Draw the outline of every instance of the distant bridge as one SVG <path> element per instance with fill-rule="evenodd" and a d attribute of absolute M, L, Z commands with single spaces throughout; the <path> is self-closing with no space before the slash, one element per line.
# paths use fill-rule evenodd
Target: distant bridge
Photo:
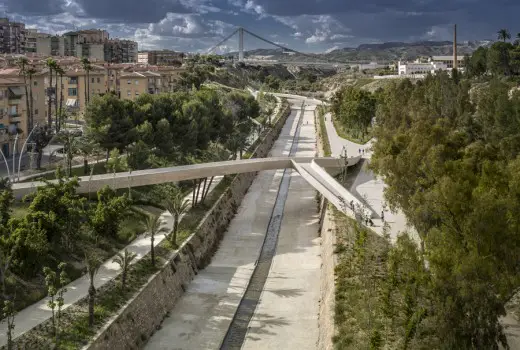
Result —
<path fill-rule="evenodd" d="M 213 53 L 221 46 L 230 40 L 236 34 L 238 34 L 238 41 L 239 53 L 238 58 L 239 62 L 244 62 L 244 34 L 247 34 L 259 40 L 283 50 L 283 53 L 289 54 L 294 53 L 311 59 L 311 62 L 292 62 L 288 61 L 284 62 L 277 61 L 273 62 L 258 60 L 258 63 L 271 64 L 276 63 L 280 64 L 309 65 L 317 64 L 333 66 L 342 65 L 347 65 L 351 64 L 350 62 L 334 60 L 331 60 L 313 55 L 300 52 L 276 43 L 271 41 L 251 32 L 243 27 L 239 27 L 213 47 L 207 50 L 208 53 Z"/>

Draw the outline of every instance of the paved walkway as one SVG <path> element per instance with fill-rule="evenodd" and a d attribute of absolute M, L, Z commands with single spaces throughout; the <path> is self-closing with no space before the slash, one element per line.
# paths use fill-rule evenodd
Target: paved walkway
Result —
<path fill-rule="evenodd" d="M 379 234 L 383 234 L 383 222 L 381 219 L 381 214 L 385 202 L 384 197 L 384 189 L 386 186 L 382 179 L 376 177 L 374 173 L 364 164 L 349 191 L 359 199 L 363 201 L 371 207 L 375 214 L 373 221 L 376 226 L 372 229 Z M 331 149 L 332 156 L 338 156 L 342 154 L 344 148 L 346 148 L 348 156 L 360 155 L 369 163 L 372 154 L 371 147 L 373 140 L 363 145 L 358 144 L 340 137 L 337 132 L 333 124 L 331 114 L 327 113 L 325 116 L 325 123 Z M 389 225 L 390 240 L 394 243 L 401 232 L 408 231 L 413 238 L 419 243 L 419 239 L 415 230 L 408 226 L 405 215 L 399 210 L 393 213 L 386 208 L 384 215 L 385 220 Z M 363 151 L 360 154 L 359 150 Z"/>
<path fill-rule="evenodd" d="M 34 327 L 50 318 L 52 314 L 50 309 L 47 305 L 48 299 L 45 298 L 18 312 L 15 317 L 15 327 L 13 336 L 16 337 L 28 331 Z M 86 274 L 67 285 L 67 291 L 64 296 L 65 302 L 63 309 L 65 309 L 87 295 L 90 282 Z M 119 275 L 121 270 L 118 264 L 112 262 L 114 256 L 103 263 L 96 276 L 94 283 L 96 288 L 101 287 Z M 150 250 L 150 237 L 146 237 L 143 233 L 125 248 L 137 254 L 132 264 L 134 264 L 145 256 Z M 164 212 L 161 216 L 165 227 L 170 231 L 173 227 L 173 218 L 168 212 Z M 5 345 L 7 341 L 6 334 L 6 322 L 0 323 L 0 346 Z M 165 236 L 164 234 L 155 235 L 155 240 L 154 245 L 156 246 L 164 240 Z M 223 178 L 223 177 L 216 177 L 210 188 L 211 192 Z M 184 198 L 191 202 L 192 196 L 191 192 Z"/>
<path fill-rule="evenodd" d="M 164 320 L 161 329 L 152 336 L 145 347 L 147 349 L 219 349 L 252 275 L 265 236 L 284 169 L 259 172 L 238 210 L 237 214 L 232 220 L 216 253 L 208 267 L 201 271 L 189 285 L 187 291 L 176 304 L 169 317 Z M 269 156 L 288 156 L 292 138 L 295 130 L 298 112 L 293 110 Z"/>

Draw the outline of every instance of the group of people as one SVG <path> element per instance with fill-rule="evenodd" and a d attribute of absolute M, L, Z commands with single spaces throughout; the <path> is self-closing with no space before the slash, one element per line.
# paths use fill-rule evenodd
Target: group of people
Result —
<path fill-rule="evenodd" d="M 360 215 L 366 226 L 370 225 L 370 226 L 374 227 L 374 222 L 372 221 L 371 216 L 370 210 L 366 209 L 368 208 L 362 209 L 361 207 L 358 203 L 357 205 L 358 209 L 357 212 L 361 214 Z M 356 213 L 356 205 L 355 205 L 353 200 L 351 200 L 349 204 L 350 204 L 350 208 L 353 212 L 355 216 Z M 385 222 L 385 212 L 384 207 L 381 212 L 381 216 L 380 216 L 383 223 Z"/>

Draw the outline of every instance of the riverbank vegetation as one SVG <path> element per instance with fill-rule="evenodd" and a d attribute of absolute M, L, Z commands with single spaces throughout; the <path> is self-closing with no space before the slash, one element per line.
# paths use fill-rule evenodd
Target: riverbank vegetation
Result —
<path fill-rule="evenodd" d="M 333 95 L 331 99 L 331 105 L 332 119 L 339 136 L 361 144 L 368 142 L 372 136 L 371 132 L 372 126 L 372 122 L 376 109 L 376 95 L 372 93 L 353 86 L 344 86 Z"/>
<path fill-rule="evenodd" d="M 505 314 L 505 305 L 520 284 L 518 260 L 520 253 L 520 238 L 517 214 L 520 208 L 520 113 L 520 92 L 510 91 L 510 86 L 499 77 L 493 79 L 470 98 L 471 83 L 455 75 L 451 77 L 444 73 L 439 73 L 413 85 L 409 80 L 394 83 L 379 93 L 377 104 L 374 152 L 371 165 L 374 171 L 385 179 L 387 201 L 391 208 L 401 208 L 419 235 L 418 243 L 403 235 L 393 247 L 351 221 L 338 234 L 350 237 L 346 243 L 337 244 L 340 261 L 338 266 L 337 321 L 339 332 L 336 341 L 338 348 L 363 348 L 495 349 L 506 340 L 499 318 Z"/>

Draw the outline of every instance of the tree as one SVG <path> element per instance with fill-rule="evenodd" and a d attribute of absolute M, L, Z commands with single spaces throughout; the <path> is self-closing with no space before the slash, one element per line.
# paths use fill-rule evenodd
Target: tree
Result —
<path fill-rule="evenodd" d="M 32 85 L 29 84 L 29 88 L 27 83 L 28 71 L 28 65 L 29 63 L 27 58 L 22 56 L 23 57 L 18 58 L 16 63 L 20 70 L 19 74 L 23 76 L 24 82 L 25 97 L 26 103 L 26 107 L 28 118 L 28 129 L 30 133 L 31 127 L 30 129 L 31 123 L 32 114 L 31 103 L 31 98 L 29 93 L 29 89 L 32 89 Z"/>
<path fill-rule="evenodd" d="M 122 170 L 128 167 L 127 166 L 125 159 L 121 157 L 120 153 L 119 153 L 118 149 L 113 149 L 110 153 L 110 158 L 106 164 L 107 170 L 112 172 L 113 174 L 113 184 L 114 190 L 116 187 L 116 183 L 115 185 L 116 177 L 116 173 L 118 170 Z"/>
<path fill-rule="evenodd" d="M 3 318 L 7 323 L 7 328 L 6 332 L 7 338 L 7 350 L 14 350 L 13 338 L 12 333 L 15 327 L 14 321 L 16 313 L 14 306 L 14 302 L 11 300 L 4 300 L 4 305 L 2 309 L 2 314 Z"/>
<path fill-rule="evenodd" d="M 483 47 L 479 47 L 478 49 L 474 51 L 472 55 L 467 60 L 465 55 L 465 59 L 467 62 L 465 66 L 466 68 L 466 74 L 471 77 L 476 76 L 480 76 L 486 73 L 488 68 L 487 63 L 487 59 L 488 49 Z"/>
<path fill-rule="evenodd" d="M 36 74 L 37 70 L 33 67 L 31 67 L 26 70 L 26 73 L 29 79 L 29 98 L 30 102 L 28 112 L 29 110 L 28 117 L 28 129 L 29 133 L 33 130 L 34 126 L 34 106 L 33 91 L 32 86 L 33 88 L 33 78 L 34 74 Z"/>
<path fill-rule="evenodd" d="M 157 234 L 165 233 L 168 231 L 166 227 L 163 227 L 164 223 L 160 215 L 147 215 L 145 222 L 145 234 L 150 237 L 150 246 L 151 262 L 152 266 L 155 266 L 155 250 L 154 241 Z"/>
<path fill-rule="evenodd" d="M 58 64 L 55 69 L 56 75 L 56 86 L 58 86 L 58 75 L 60 79 L 59 90 L 60 92 L 59 97 L 60 95 L 59 102 L 59 108 L 57 107 L 58 105 L 58 100 L 56 97 L 56 108 L 57 112 L 56 115 L 55 124 L 56 132 L 59 132 L 61 128 L 61 123 L 62 125 L 64 117 L 63 106 L 63 76 L 65 72 L 62 67 L 61 68 Z"/>
<path fill-rule="evenodd" d="M 26 196 L 25 200 L 32 200 L 30 205 L 28 218 L 34 218 L 46 216 L 50 219 L 41 222 L 46 232 L 48 242 L 57 243 L 61 242 L 64 247 L 71 247 L 74 241 L 74 237 L 78 232 L 81 225 L 84 219 L 83 211 L 85 199 L 78 195 L 76 190 L 79 185 L 78 178 L 64 179 L 60 167 L 56 172 L 57 182 L 51 182 L 45 179 L 46 186 L 38 187 L 37 191 L 30 195 Z"/>
<path fill-rule="evenodd" d="M 63 143 L 65 156 L 66 166 L 66 176 L 69 177 L 72 175 L 72 162 L 75 154 L 79 153 L 78 145 L 79 141 L 77 137 L 73 133 L 68 130 L 65 130 L 57 134 L 56 141 L 59 141 Z M 55 124 L 58 125 L 58 123 Z"/>
<path fill-rule="evenodd" d="M 95 303 L 96 289 L 94 285 L 94 279 L 102 264 L 102 262 L 96 255 L 92 254 L 87 254 L 89 255 L 85 255 L 85 263 L 89 279 L 88 300 L 89 322 L 89 326 L 91 329 L 94 325 L 94 309 Z"/>
<path fill-rule="evenodd" d="M 110 237 L 115 238 L 117 234 L 120 224 L 124 217 L 127 213 L 130 206 L 130 201 L 126 195 L 121 196 L 117 196 L 115 191 L 106 186 L 98 191 L 98 201 L 97 205 L 89 210 L 88 217 L 88 223 L 93 232 L 96 240 L 97 240 L 101 237 Z"/>
<path fill-rule="evenodd" d="M 512 47 L 511 43 L 500 42 L 496 42 L 488 49 L 487 56 L 487 67 L 490 72 L 496 75 L 509 75 L 511 72 L 510 55 L 510 51 Z"/>
<path fill-rule="evenodd" d="M 38 125 L 32 134 L 33 140 L 35 143 L 35 149 L 37 153 L 36 164 L 37 169 L 41 169 L 41 165 L 43 156 L 43 150 L 50 141 L 52 137 L 51 132 L 51 128 L 47 125 Z"/>
<path fill-rule="evenodd" d="M 180 220 L 183 215 L 189 210 L 189 200 L 185 199 L 181 191 L 177 191 L 177 193 L 174 193 L 167 199 L 167 203 L 166 207 L 168 211 L 172 216 L 174 220 L 173 224 L 173 228 L 171 233 L 169 237 L 169 241 L 171 242 L 173 246 L 177 247 L 177 236 L 179 225 Z"/>
<path fill-rule="evenodd" d="M 500 29 L 497 33 L 498 39 L 503 41 L 504 42 L 505 42 L 511 38 L 511 36 L 508 30 L 506 29 Z"/>
<path fill-rule="evenodd" d="M 87 130 L 87 135 L 98 144 L 106 151 L 108 161 L 109 152 L 115 148 L 121 152 L 130 144 L 134 141 L 135 132 L 133 120 L 135 105 L 132 101 L 121 100 L 112 94 L 107 94 L 101 97 L 95 95 L 87 107 L 85 115 Z"/>
<path fill-rule="evenodd" d="M 90 101 L 90 88 L 89 73 L 92 68 L 91 64 L 87 57 L 83 57 L 81 60 L 81 64 L 83 69 L 85 73 L 84 87 L 85 99 L 85 105 L 87 106 Z"/>
<path fill-rule="evenodd" d="M 47 90 L 48 104 L 47 127 L 50 129 L 48 130 L 52 129 L 52 100 L 53 92 L 52 94 L 53 86 L 53 71 L 56 67 L 57 65 L 56 61 L 52 58 L 47 58 L 45 64 L 49 71 L 49 87 Z M 54 92 L 55 97 L 57 93 L 58 92 Z"/>
<path fill-rule="evenodd" d="M 121 275 L 121 290 L 125 290 L 128 271 L 129 266 L 136 257 L 136 253 L 132 252 L 130 252 L 125 248 L 123 252 L 118 252 L 116 256 L 113 260 L 113 262 L 118 264 L 122 270 Z"/>
<path fill-rule="evenodd" d="M 51 310 L 52 314 L 51 318 L 54 338 L 56 346 L 59 346 L 59 336 L 61 328 L 61 318 L 62 308 L 64 304 L 64 293 L 68 290 L 64 287 L 69 283 L 69 280 L 65 270 L 66 264 L 62 262 L 58 266 L 59 275 L 49 267 L 44 267 L 43 272 L 45 276 L 45 281 L 47 288 L 47 294 L 49 298 L 47 305 Z"/>
<path fill-rule="evenodd" d="M 367 129 L 375 115 L 376 107 L 374 98 L 371 93 L 351 86 L 346 86 L 339 90 L 332 99 L 332 104 L 331 108 L 336 119 L 347 128 L 356 130 L 364 135 L 367 133 Z"/>

